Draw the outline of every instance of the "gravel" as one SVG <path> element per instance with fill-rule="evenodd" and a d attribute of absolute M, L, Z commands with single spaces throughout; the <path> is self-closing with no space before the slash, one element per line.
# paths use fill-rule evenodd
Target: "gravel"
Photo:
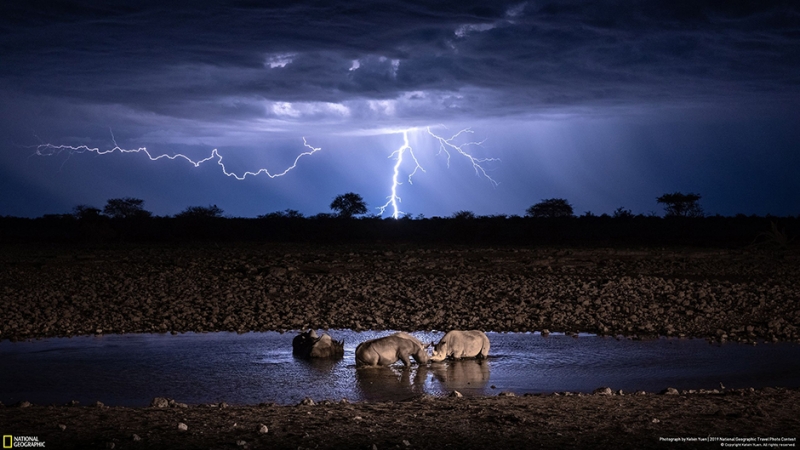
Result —
<path fill-rule="evenodd" d="M 781 257 L 752 249 L 640 248 L 539 248 L 376 245 L 327 246 L 274 244 L 133 245 L 123 244 L 109 247 L 24 245 L 3 247 L 0 262 L 0 339 L 21 340 L 41 337 L 115 333 L 144 333 L 230 331 L 238 332 L 336 328 L 415 331 L 426 330 L 477 329 L 488 331 L 539 331 L 584 332 L 636 338 L 662 336 L 704 337 L 718 341 L 800 341 L 800 251 L 789 252 Z"/>

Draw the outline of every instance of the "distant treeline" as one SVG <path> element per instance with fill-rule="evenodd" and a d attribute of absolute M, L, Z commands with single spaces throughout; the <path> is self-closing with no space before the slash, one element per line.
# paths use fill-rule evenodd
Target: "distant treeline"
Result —
<path fill-rule="evenodd" d="M 201 241 L 232 242 L 241 241 L 334 243 L 355 242 L 447 243 L 453 244 L 530 245 L 645 245 L 738 246 L 755 245 L 770 248 L 783 248 L 799 244 L 792 238 L 800 235 L 800 217 L 716 216 L 699 217 L 611 216 L 550 217 L 488 216 L 456 216 L 448 218 L 386 219 L 374 217 L 351 218 L 323 215 L 311 217 L 263 216 L 259 218 L 193 217 L 137 217 L 119 218 L 100 216 L 81 218 L 67 214 L 32 218 L 0 217 L 0 243 L 44 242 L 97 242 L 184 242 Z"/>

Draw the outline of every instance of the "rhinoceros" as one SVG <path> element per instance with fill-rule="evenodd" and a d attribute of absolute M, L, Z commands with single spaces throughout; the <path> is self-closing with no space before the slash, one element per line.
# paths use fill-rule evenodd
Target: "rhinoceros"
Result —
<path fill-rule="evenodd" d="M 292 343 L 294 355 L 299 357 L 308 358 L 342 358 L 344 354 L 343 341 L 335 341 L 327 334 L 323 334 L 320 338 L 314 330 L 310 330 L 300 334 L 294 338 Z"/>
<path fill-rule="evenodd" d="M 406 367 L 410 367 L 410 361 L 409 357 L 413 357 L 418 364 L 424 364 L 428 362 L 427 346 L 423 345 L 416 337 L 404 332 L 400 332 L 387 336 L 363 342 L 357 346 L 355 355 L 357 365 L 379 366 L 377 365 L 387 366 L 401 360 Z"/>
<path fill-rule="evenodd" d="M 490 345 L 489 339 L 484 332 L 477 330 L 464 331 L 454 330 L 447 333 L 434 347 L 430 360 L 433 362 L 443 361 L 447 358 L 457 359 L 466 358 L 478 358 L 482 359 L 488 356 Z"/>

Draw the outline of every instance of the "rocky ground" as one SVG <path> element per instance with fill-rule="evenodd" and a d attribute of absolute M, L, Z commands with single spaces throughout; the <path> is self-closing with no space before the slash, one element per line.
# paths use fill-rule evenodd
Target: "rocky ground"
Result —
<path fill-rule="evenodd" d="M 122 245 L 109 247 L 3 246 L 0 254 L 0 338 L 13 340 L 98 333 L 279 330 L 329 328 L 420 330 L 479 329 L 495 331 L 579 331 L 628 336 L 699 336 L 711 339 L 753 342 L 759 339 L 800 341 L 800 252 L 773 253 L 748 249 L 616 249 L 496 248 L 384 245 L 341 246 L 205 244 L 196 246 Z M 332 403 L 292 406 L 263 405 L 226 407 L 204 405 L 140 408 L 92 406 L 32 406 L 0 407 L 0 435 L 35 436 L 49 448 L 360 448 L 364 449 L 409 448 L 661 448 L 666 449 L 713 448 L 732 443 L 745 447 L 795 446 L 800 430 L 800 390 L 766 389 L 707 393 L 582 395 L 502 396 L 479 398 L 421 398 L 399 403 Z M 701 441 L 713 437 L 763 439 L 754 441 Z"/>
<path fill-rule="evenodd" d="M 765 447 L 796 448 L 800 429 L 800 390 L 767 389 L 758 391 L 729 391 L 717 394 L 631 395 L 556 395 L 521 397 L 503 396 L 476 398 L 422 398 L 400 403 L 325 403 L 293 406 L 262 405 L 243 407 L 212 406 L 131 408 L 95 406 L 37 406 L 0 408 L 0 427 L 4 435 L 36 437 L 50 449 L 135 449 L 152 448 L 175 449 L 447 449 L 582 449 L 709 449 L 722 447 L 721 443 L 740 444 L 740 448 Z"/>
<path fill-rule="evenodd" d="M 722 340 L 750 341 L 760 339 L 800 341 L 800 251 L 779 254 L 745 249 L 610 249 L 500 248 L 382 245 L 378 244 L 339 246 L 244 244 L 177 246 L 149 244 L 104 247 L 36 246 L 5 246 L 0 254 L 0 340 L 100 333 L 281 330 L 312 328 L 330 328 L 418 330 L 480 329 L 495 331 L 578 331 L 627 336 L 699 336 Z"/>

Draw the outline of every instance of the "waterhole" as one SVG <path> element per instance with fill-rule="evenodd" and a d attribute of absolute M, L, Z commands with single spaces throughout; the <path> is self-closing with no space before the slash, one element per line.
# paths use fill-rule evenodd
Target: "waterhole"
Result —
<path fill-rule="evenodd" d="M 345 343 L 345 357 L 337 361 L 308 361 L 293 357 L 291 343 L 296 333 L 237 333 L 135 334 L 53 338 L 24 342 L 0 341 L 0 401 L 7 405 L 25 400 L 38 404 L 62 404 L 75 399 L 86 405 L 97 401 L 116 406 L 147 406 L 154 397 L 169 397 L 188 404 L 214 403 L 253 404 L 268 402 L 293 405 L 308 396 L 315 400 L 400 401 L 424 395 L 446 395 L 455 389 L 467 396 L 485 396 L 507 391 L 517 393 L 590 392 L 602 385 L 616 390 L 657 392 L 669 386 L 679 389 L 716 389 L 723 383 L 727 388 L 800 387 L 800 345 L 788 343 L 749 345 L 733 343 L 711 344 L 701 339 L 678 339 L 632 340 L 586 335 L 576 337 L 554 334 L 544 337 L 537 333 L 487 333 L 492 346 L 488 360 L 448 361 L 403 369 L 401 363 L 385 368 L 355 368 L 354 349 L 362 341 L 392 333 L 387 331 L 330 330 L 329 334 Z M 424 342 L 438 341 L 443 332 L 415 332 L 415 336 Z"/>

